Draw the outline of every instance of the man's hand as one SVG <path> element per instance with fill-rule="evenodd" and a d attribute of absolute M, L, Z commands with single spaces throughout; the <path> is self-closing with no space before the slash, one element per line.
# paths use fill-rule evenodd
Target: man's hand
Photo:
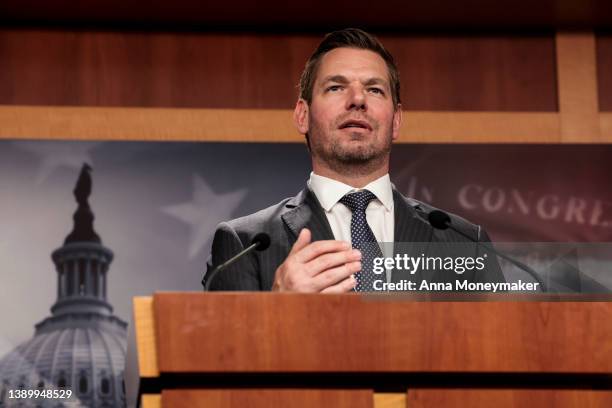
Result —
<path fill-rule="evenodd" d="M 353 274 L 361 270 L 361 251 L 351 249 L 350 243 L 334 240 L 319 241 L 311 243 L 311 232 L 306 228 L 301 230 L 299 235 L 286 259 L 277 269 L 272 289 L 274 291 L 284 291 L 322 293 L 341 293 L 350 291 L 355 287 L 356 281 Z"/>

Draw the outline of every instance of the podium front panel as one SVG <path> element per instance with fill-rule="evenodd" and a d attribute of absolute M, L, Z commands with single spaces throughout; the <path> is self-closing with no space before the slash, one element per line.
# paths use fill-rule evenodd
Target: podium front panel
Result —
<path fill-rule="evenodd" d="M 154 296 L 159 369 L 163 373 L 408 373 L 544 373 L 567 374 L 575 373 L 612 374 L 612 302 L 596 302 L 504 301 L 503 295 L 496 301 L 479 302 L 445 301 L 428 302 L 389 296 L 280 294 L 260 293 L 159 293 Z"/>

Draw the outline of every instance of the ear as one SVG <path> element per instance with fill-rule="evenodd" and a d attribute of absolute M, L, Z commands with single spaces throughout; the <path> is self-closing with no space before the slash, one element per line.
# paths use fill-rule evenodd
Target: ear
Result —
<path fill-rule="evenodd" d="M 394 111 L 392 127 L 392 140 L 395 141 L 399 136 L 401 126 L 402 118 L 402 109 L 401 104 L 398 104 L 396 110 Z"/>
<path fill-rule="evenodd" d="M 309 108 L 308 103 L 304 99 L 300 98 L 297 102 L 294 111 L 293 117 L 295 125 L 297 129 L 300 134 L 304 135 L 308 133 L 309 127 L 309 114 L 308 116 Z"/>

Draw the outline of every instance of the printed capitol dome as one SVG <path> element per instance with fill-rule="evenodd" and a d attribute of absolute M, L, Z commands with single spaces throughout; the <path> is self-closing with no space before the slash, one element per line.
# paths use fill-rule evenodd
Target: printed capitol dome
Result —
<path fill-rule="evenodd" d="M 93 229 L 94 216 L 87 201 L 91 191 L 90 166 L 84 164 L 74 191 L 79 206 L 74 215 L 74 229 L 67 237 L 63 246 L 53 252 L 52 257 L 58 276 L 57 300 L 51 309 L 52 315 L 36 325 L 34 337 L 21 345 L 0 360 L 0 407 L 125 407 L 125 394 L 123 379 L 126 345 L 126 323 L 112 314 L 113 308 L 106 300 L 106 281 L 108 269 L 113 257 L 112 251 L 102 245 L 100 238 Z M 72 390 L 71 399 L 9 399 L 9 390 L 33 390 Z"/>

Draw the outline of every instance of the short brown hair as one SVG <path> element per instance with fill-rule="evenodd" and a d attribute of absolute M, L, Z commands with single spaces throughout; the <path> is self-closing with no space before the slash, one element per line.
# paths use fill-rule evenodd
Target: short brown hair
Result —
<path fill-rule="evenodd" d="M 376 37 L 362 30 L 354 28 L 348 28 L 327 34 L 315 50 L 308 60 L 302 73 L 299 84 L 300 97 L 310 105 L 312 98 L 314 84 L 320 61 L 325 54 L 333 49 L 346 47 L 369 50 L 374 52 L 381 56 L 387 65 L 393 103 L 396 108 L 400 105 L 400 86 L 399 73 L 393 57 Z"/>

